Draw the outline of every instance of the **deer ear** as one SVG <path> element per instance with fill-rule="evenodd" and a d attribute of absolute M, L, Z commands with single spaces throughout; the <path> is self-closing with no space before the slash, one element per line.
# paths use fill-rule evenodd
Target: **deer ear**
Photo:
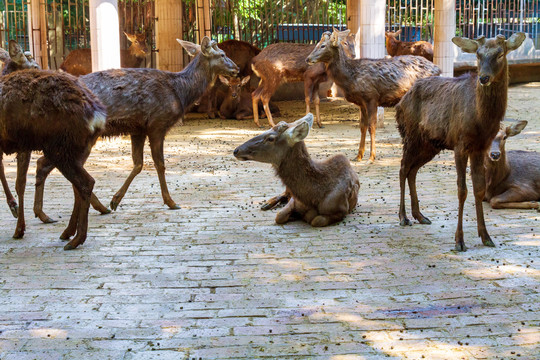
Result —
<path fill-rule="evenodd" d="M 248 75 L 244 77 L 241 81 L 241 86 L 245 86 L 249 81 L 250 79 L 250 75 Z"/>
<path fill-rule="evenodd" d="M 310 130 L 313 123 L 313 114 L 309 113 L 306 116 L 296 121 L 290 125 L 289 129 L 285 131 L 284 135 L 288 138 L 289 143 L 294 144 L 301 141 L 306 138 Z"/>
<path fill-rule="evenodd" d="M 124 32 L 124 34 L 126 37 L 130 42 L 134 42 L 134 41 L 136 38 L 136 36 L 132 34 L 127 34 L 129 33 Z"/>
<path fill-rule="evenodd" d="M 17 41 L 13 40 L 9 40 L 9 54 L 12 58 L 22 53 L 23 53 L 22 47 L 19 45 Z"/>
<path fill-rule="evenodd" d="M 231 85 L 230 84 L 227 78 L 221 75 L 219 75 L 219 78 L 222 83 L 227 86 Z"/>
<path fill-rule="evenodd" d="M 209 56 L 212 49 L 215 44 L 209 37 L 206 36 L 202 38 L 201 45 L 201 51 L 205 56 Z"/>
<path fill-rule="evenodd" d="M 511 51 L 517 49 L 523 42 L 526 38 L 525 34 L 521 32 L 517 32 L 519 33 L 514 33 L 506 42 L 507 51 Z"/>
<path fill-rule="evenodd" d="M 337 47 L 339 43 L 339 39 L 338 32 L 333 32 L 330 36 L 330 40 L 331 44 L 333 47 Z"/>
<path fill-rule="evenodd" d="M 459 47 L 465 52 L 470 53 L 475 53 L 477 50 L 479 46 L 479 42 L 467 38 L 461 37 L 454 37 L 453 39 L 452 37 L 452 42 Z"/>
<path fill-rule="evenodd" d="M 396 37 L 400 35 L 402 31 L 402 29 L 399 30 L 394 33 L 394 37 L 395 35 Z"/>
<path fill-rule="evenodd" d="M 201 46 L 197 44 L 191 43 L 191 42 L 178 39 L 176 39 L 179 44 L 185 49 L 190 56 L 196 56 L 200 51 L 201 53 Z"/>
<path fill-rule="evenodd" d="M 528 123 L 527 121 L 523 120 L 522 120 L 507 127 L 506 128 L 506 135 L 509 137 L 514 136 L 520 133 L 525 128 Z"/>

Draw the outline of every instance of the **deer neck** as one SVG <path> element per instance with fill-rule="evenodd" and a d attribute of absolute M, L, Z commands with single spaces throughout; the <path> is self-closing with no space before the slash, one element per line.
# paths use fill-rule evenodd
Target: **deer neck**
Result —
<path fill-rule="evenodd" d="M 320 178 L 320 172 L 316 167 L 308 152 L 304 142 L 300 141 L 291 148 L 284 157 L 279 165 L 274 166 L 278 175 L 287 188 L 289 188 L 293 195 L 301 200 L 308 197 L 309 188 L 307 184 L 312 183 L 314 178 Z"/>
<path fill-rule="evenodd" d="M 503 120 L 505 113 L 507 104 L 508 88 L 508 67 L 506 63 L 502 70 L 489 86 L 481 86 L 478 80 L 476 83 L 476 100 L 478 119 L 484 123 L 489 123 L 491 130 L 492 130 L 489 135 L 492 139 L 498 130 L 500 122 Z"/>
<path fill-rule="evenodd" d="M 176 90 L 179 95 L 178 97 L 184 102 L 184 109 L 186 109 L 202 96 L 215 76 L 211 71 L 208 61 L 206 61 L 200 53 L 186 66 L 186 68 L 180 72 L 175 74 L 176 86 Z"/>
<path fill-rule="evenodd" d="M 391 56 L 397 52 L 397 48 L 398 44 L 396 40 L 395 39 L 391 37 L 387 37 L 386 40 L 386 47 L 387 53 Z"/>
<path fill-rule="evenodd" d="M 332 78 L 338 86 L 344 87 L 342 85 L 349 83 L 351 80 L 351 76 L 352 72 L 348 70 L 351 66 L 351 61 L 356 61 L 347 57 L 340 46 L 334 54 L 333 58 L 328 63 L 327 69 L 329 72 Z"/>

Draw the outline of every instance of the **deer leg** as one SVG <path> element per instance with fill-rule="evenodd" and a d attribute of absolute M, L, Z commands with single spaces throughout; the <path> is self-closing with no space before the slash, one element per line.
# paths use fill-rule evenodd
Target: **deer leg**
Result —
<path fill-rule="evenodd" d="M 372 163 L 374 162 L 376 155 L 376 145 L 375 138 L 377 123 L 377 103 L 372 101 L 372 102 L 368 103 L 367 111 L 368 121 L 368 127 L 370 135 L 370 155 L 369 162 Z"/>
<path fill-rule="evenodd" d="M 165 177 L 164 151 L 163 147 L 164 141 L 164 134 L 150 134 L 149 138 L 150 142 L 151 152 L 158 176 L 164 203 L 171 209 L 180 209 L 180 206 L 177 205 L 171 197 L 169 193 Z"/>
<path fill-rule="evenodd" d="M 85 161 L 82 161 L 80 159 L 68 165 L 63 163 L 58 163 L 57 166 L 61 172 L 73 185 L 75 201 L 74 208 L 68 226 L 60 238 L 67 239 L 67 235 L 75 232 L 71 227 L 76 223 L 76 236 L 64 246 L 64 250 L 72 250 L 84 243 L 87 237 L 88 219 L 88 215 L 90 203 L 90 199 L 95 181 L 86 171 L 81 164 Z"/>
<path fill-rule="evenodd" d="M 270 97 L 263 97 L 262 99 L 263 107 L 269 123 L 271 127 L 274 127 L 275 125 L 273 121 L 273 120 L 269 105 L 270 99 Z"/>
<path fill-rule="evenodd" d="M 316 121 L 319 128 L 324 128 L 320 119 L 320 109 L 319 104 L 320 106 L 320 100 L 318 92 L 318 89 L 314 96 L 314 100 L 313 101 L 315 105 L 316 117 Z"/>
<path fill-rule="evenodd" d="M 466 170 L 468 159 L 467 154 L 462 154 L 455 149 L 455 161 L 457 173 L 458 201 L 459 201 L 458 222 L 456 231 L 455 236 L 455 249 L 458 251 L 466 251 L 467 249 L 464 243 L 463 230 L 463 219 L 464 203 L 466 199 L 467 195 L 466 178 Z"/>
<path fill-rule="evenodd" d="M 43 223 L 53 223 L 57 221 L 51 218 L 43 212 L 43 204 L 44 186 L 46 178 L 55 167 L 53 163 L 43 156 L 37 160 L 36 171 L 35 195 L 34 200 L 34 205 L 33 209 L 35 216 L 39 218 Z"/>
<path fill-rule="evenodd" d="M 365 142 L 368 124 L 368 119 L 367 110 L 365 106 L 360 106 L 359 122 L 361 133 L 361 140 L 360 142 L 358 154 L 356 159 L 354 160 L 358 161 L 362 160 L 363 157 L 365 152 Z"/>
<path fill-rule="evenodd" d="M 310 224 L 315 227 L 323 227 L 334 223 L 343 219 L 348 214 L 349 204 L 347 196 L 341 188 L 336 188 L 329 194 L 325 198 L 318 207 L 318 212 L 317 216 L 313 218 Z"/>
<path fill-rule="evenodd" d="M 273 209 L 281 204 L 285 204 L 289 202 L 291 195 L 288 189 L 287 189 L 281 194 L 273 197 L 269 199 L 261 206 L 261 210 L 265 211 Z"/>
<path fill-rule="evenodd" d="M 116 210 L 120 202 L 125 195 L 131 183 L 135 177 L 137 175 L 142 171 L 143 165 L 143 157 L 144 149 L 145 135 L 131 135 L 132 154 L 132 158 L 134 166 L 130 174 L 122 186 L 118 191 L 113 197 L 111 201 L 110 206 L 112 210 Z"/>
<path fill-rule="evenodd" d="M 289 220 L 291 216 L 295 210 L 295 202 L 294 198 L 291 197 L 289 201 L 282 210 L 279 211 L 276 216 L 275 221 L 278 224 L 283 224 L 289 221 Z"/>
<path fill-rule="evenodd" d="M 3 188 L 4 192 L 6 196 L 7 203 L 11 211 L 12 215 L 16 218 L 17 218 L 18 207 L 17 203 L 10 190 L 7 181 L 5 174 L 3 163 L 3 154 L 4 153 L 0 152 L 0 178 Z"/>
<path fill-rule="evenodd" d="M 490 204 L 493 209 L 500 209 L 504 208 L 511 209 L 540 209 L 540 204 L 536 201 L 523 201 L 528 197 L 523 195 L 522 191 L 511 188 L 503 193 L 498 195 L 491 198 Z M 535 194 L 529 198 L 536 198 Z"/>
<path fill-rule="evenodd" d="M 71 236 L 75 235 L 77 230 L 78 221 L 81 204 L 81 199 L 75 187 L 76 186 L 72 186 L 74 194 L 74 204 L 71 216 L 67 226 L 60 236 L 60 240 L 69 240 Z"/>
<path fill-rule="evenodd" d="M 435 150 L 431 152 L 427 152 L 428 146 L 429 145 L 425 144 L 415 148 L 418 149 L 422 149 L 423 152 L 420 153 L 413 162 L 408 174 L 407 178 L 409 186 L 411 201 L 411 209 L 413 217 L 421 224 L 431 224 L 431 221 L 420 212 L 418 197 L 416 187 L 416 177 L 419 169 L 433 158 L 439 151 Z"/>
<path fill-rule="evenodd" d="M 483 208 L 483 200 L 485 195 L 486 185 L 485 176 L 484 159 L 485 155 L 481 152 L 476 152 L 471 155 L 471 173 L 476 210 L 478 234 L 481 238 L 483 245 L 491 247 L 495 247 L 495 245 L 488 234 L 485 222 Z"/>
<path fill-rule="evenodd" d="M 24 202 L 24 195 L 26 184 L 26 180 L 30 159 L 31 152 L 22 152 L 17 154 L 17 165 L 16 192 L 19 200 L 19 204 L 16 229 L 13 238 L 17 239 L 22 238 L 25 232 Z"/>
<path fill-rule="evenodd" d="M 257 88 L 252 94 L 252 104 L 254 121 L 257 127 L 261 127 L 259 120 L 259 112 L 258 105 L 260 97 L 259 92 L 260 94 L 259 88 Z"/>

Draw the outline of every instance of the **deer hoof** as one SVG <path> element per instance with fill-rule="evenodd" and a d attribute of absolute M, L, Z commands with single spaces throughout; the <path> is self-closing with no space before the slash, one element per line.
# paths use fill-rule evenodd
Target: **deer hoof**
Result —
<path fill-rule="evenodd" d="M 400 226 L 412 226 L 412 222 L 407 218 L 405 218 L 400 220 Z"/>
<path fill-rule="evenodd" d="M 119 202 L 114 201 L 113 199 L 110 204 L 110 208 L 115 211 L 116 211 L 119 204 Z"/>
<path fill-rule="evenodd" d="M 428 225 L 432 223 L 428 218 L 424 217 L 420 217 L 418 220 L 420 224 L 424 224 Z"/>
<path fill-rule="evenodd" d="M 13 236 L 14 239 L 21 239 L 24 235 L 25 229 L 23 228 L 16 228 L 16 230 Z"/>
<path fill-rule="evenodd" d="M 100 213 L 102 215 L 110 214 L 112 211 L 110 209 L 106 208 L 105 210 L 101 210 Z"/>
<path fill-rule="evenodd" d="M 74 245 L 70 242 L 68 243 L 64 246 L 64 250 L 67 251 L 75 249 L 78 245 Z"/>
<path fill-rule="evenodd" d="M 56 220 L 55 220 L 47 216 L 41 221 L 46 224 L 56 223 L 58 221 Z"/>
<path fill-rule="evenodd" d="M 177 210 L 182 208 L 178 205 L 176 204 L 171 205 L 173 206 L 169 205 L 169 209 L 172 210 Z"/>
<path fill-rule="evenodd" d="M 484 246 L 492 247 L 496 247 L 496 246 L 493 242 L 489 237 L 489 236 L 486 238 L 482 238 L 482 242 Z"/>
<path fill-rule="evenodd" d="M 463 252 L 467 251 L 467 247 L 465 246 L 464 242 L 460 241 L 462 242 L 456 242 L 455 246 L 455 250 L 459 252 Z"/>
<path fill-rule="evenodd" d="M 10 209 L 12 214 L 15 218 L 18 218 L 18 205 L 16 204 L 14 205 L 10 205 Z"/>

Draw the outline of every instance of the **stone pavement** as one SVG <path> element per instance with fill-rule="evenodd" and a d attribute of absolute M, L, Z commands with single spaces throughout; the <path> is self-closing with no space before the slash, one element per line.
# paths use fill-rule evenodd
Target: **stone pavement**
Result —
<path fill-rule="evenodd" d="M 281 226 L 274 224 L 275 211 L 259 211 L 261 201 L 283 190 L 269 165 L 234 160 L 231 150 L 260 131 L 248 121 L 212 121 L 191 115 L 185 126 L 173 128 L 166 141 L 167 178 L 172 195 L 183 208 L 175 211 L 165 209 L 147 146 L 144 171 L 136 178 L 117 212 L 102 216 L 91 210 L 88 241 L 77 249 L 66 253 L 58 237 L 67 223 L 73 201 L 70 184 L 55 170 L 46 185 L 45 209 L 60 222 L 45 226 L 32 216 L 33 175 L 29 176 L 27 192 L 27 232 L 23 240 L 11 239 L 16 224 L 2 200 L 0 211 L 0 359 L 280 359 L 325 359 L 340 360 L 394 358 L 421 359 L 539 359 L 540 340 L 540 243 L 539 212 L 527 210 L 492 210 L 485 204 L 486 221 L 497 248 L 484 248 L 477 236 L 471 183 L 465 210 L 465 240 L 470 250 L 463 254 L 452 251 L 457 212 L 456 179 L 452 152 L 443 152 L 419 172 L 418 185 L 422 208 L 434 224 L 401 228 L 398 223 L 400 139 L 393 122 L 393 110 L 386 110 L 386 127 L 378 130 L 378 159 L 375 164 L 354 163 L 362 183 L 357 209 L 340 224 L 317 230 L 299 221 Z M 359 136 L 356 109 L 341 100 L 321 104 L 325 129 L 314 129 L 306 141 L 311 154 L 320 158 L 343 151 L 350 159 L 356 154 Z M 95 193 L 107 204 L 131 170 L 130 144 L 127 138 L 99 141 L 86 167 L 96 179 Z M 540 83 L 511 88 L 508 115 L 530 121 L 523 134 L 508 141 L 508 147 L 540 151 Z M 304 104 L 299 102 L 278 102 L 285 116 L 277 120 L 294 120 L 302 115 Z M 5 158 L 8 178 L 14 185 L 15 163 L 12 156 Z M 35 155 L 29 173 L 35 174 Z"/>

